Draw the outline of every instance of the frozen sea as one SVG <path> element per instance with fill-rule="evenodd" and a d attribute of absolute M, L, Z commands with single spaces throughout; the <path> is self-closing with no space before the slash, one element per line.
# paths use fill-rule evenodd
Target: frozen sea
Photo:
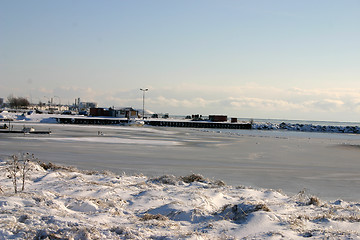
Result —
<path fill-rule="evenodd" d="M 200 129 L 153 127 L 97 126 L 30 123 L 25 124 L 39 130 L 51 129 L 52 134 L 46 135 L 0 134 L 0 154 L 2 158 L 19 152 L 27 152 L 34 153 L 37 158 L 42 161 L 75 166 L 81 169 L 106 170 L 121 174 L 143 174 L 149 176 L 157 176 L 167 174 L 181 176 L 197 173 L 212 179 L 221 179 L 229 185 L 242 185 L 260 188 L 280 189 L 289 194 L 295 194 L 305 189 L 309 193 L 324 199 L 341 199 L 360 202 L 360 135 L 352 134 L 246 130 Z M 14 123 L 14 127 L 20 129 L 24 123 Z"/>

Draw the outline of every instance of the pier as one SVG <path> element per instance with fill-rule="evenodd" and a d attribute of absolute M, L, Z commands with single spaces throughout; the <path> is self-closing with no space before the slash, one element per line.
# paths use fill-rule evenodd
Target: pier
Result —
<path fill-rule="evenodd" d="M 251 124 L 249 123 L 235 123 L 221 122 L 201 121 L 179 121 L 173 120 L 175 121 L 171 121 L 165 120 L 167 121 L 159 120 L 145 120 L 145 124 L 147 125 L 154 126 L 177 127 L 198 128 L 209 128 L 230 129 L 251 129 Z"/>
<path fill-rule="evenodd" d="M 51 134 L 51 131 L 50 130 L 46 131 L 36 131 L 38 130 L 32 131 L 27 131 L 29 132 L 22 130 L 8 130 L 0 129 L 0 133 L 8 133 L 23 134 Z"/>
<path fill-rule="evenodd" d="M 127 119 L 117 118 L 101 118 L 95 117 L 97 118 L 89 117 L 57 117 L 56 119 L 58 123 L 63 124 L 79 124 L 98 125 L 117 125 L 129 123 Z"/>
<path fill-rule="evenodd" d="M 236 123 L 222 122 L 200 121 L 195 121 L 173 120 L 151 119 L 145 119 L 144 122 L 145 125 L 153 126 L 170 127 L 174 127 L 197 128 L 209 128 L 230 129 L 251 129 L 251 123 Z M 56 119 L 58 123 L 63 124 L 76 124 L 99 125 L 125 125 L 128 123 L 128 119 L 122 118 L 101 118 L 95 117 L 97 118 L 87 117 L 57 117 Z"/>

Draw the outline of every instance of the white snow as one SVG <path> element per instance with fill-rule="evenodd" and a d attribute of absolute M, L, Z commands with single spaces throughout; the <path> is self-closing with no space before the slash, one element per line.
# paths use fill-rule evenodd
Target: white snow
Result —
<path fill-rule="evenodd" d="M 74 138 L 76 137 L 71 138 L 67 137 L 68 138 L 58 138 L 54 137 L 50 138 L 44 137 L 34 137 L 31 139 L 43 141 L 47 141 L 74 142 L 92 142 L 103 143 L 107 143 L 120 144 L 118 143 L 127 144 L 137 144 L 158 145 L 180 145 L 180 142 L 170 141 L 154 140 L 150 142 L 146 140 L 136 139 L 135 138 L 131 139 L 113 137 L 109 137 L 103 136 L 105 137 L 88 137 Z M 19 138 L 25 138 L 23 137 L 16 137 Z"/>
<path fill-rule="evenodd" d="M 141 176 L 119 176 L 109 173 L 86 172 L 71 168 L 52 165 L 47 171 L 34 162 L 26 184 L 25 191 L 14 194 L 11 179 L 6 178 L 6 173 L 4 169 L 5 161 L 0 161 L 3 191 L 0 195 L 0 239 L 243 239 L 299 239 L 311 237 L 313 239 L 360 239 L 360 204 L 342 201 L 328 202 L 300 193 L 296 196 L 290 197 L 278 191 L 240 187 L 225 186 L 222 181 L 211 181 L 194 174 L 186 178 L 171 176 L 152 178 Z"/>

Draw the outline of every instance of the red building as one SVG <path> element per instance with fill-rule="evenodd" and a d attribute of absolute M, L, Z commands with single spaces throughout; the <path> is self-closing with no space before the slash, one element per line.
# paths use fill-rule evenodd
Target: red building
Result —
<path fill-rule="evenodd" d="M 213 122 L 226 122 L 227 120 L 227 116 L 225 115 L 209 115 L 209 120 Z"/>
<path fill-rule="evenodd" d="M 110 111 L 108 109 L 102 108 L 90 108 L 90 116 L 110 116 Z"/>

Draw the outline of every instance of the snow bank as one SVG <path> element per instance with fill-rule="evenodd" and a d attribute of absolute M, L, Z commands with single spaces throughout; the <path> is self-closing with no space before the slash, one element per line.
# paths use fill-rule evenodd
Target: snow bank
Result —
<path fill-rule="evenodd" d="M 52 114 L 38 114 L 33 111 L 21 112 L 14 112 L 2 111 L 0 114 L 0 119 L 8 119 L 13 121 L 24 122 L 32 122 L 51 123 L 57 123 L 56 118 L 60 115 Z"/>
<path fill-rule="evenodd" d="M 185 177 L 165 176 L 150 178 L 143 176 L 118 176 L 111 173 L 83 172 L 73 168 L 58 166 L 51 164 L 34 164 L 24 191 L 17 194 L 12 193 L 12 182 L 6 176 L 4 168 L 5 162 L 1 161 L 1 187 L 4 191 L 0 193 L 0 239 L 242 239 L 300 239 L 305 238 L 322 239 L 326 238 L 337 239 L 360 239 L 360 204 L 341 201 L 326 202 L 312 196 L 308 196 L 303 192 L 291 197 L 277 191 L 226 186 L 222 181 L 211 181 L 195 174 Z"/>

